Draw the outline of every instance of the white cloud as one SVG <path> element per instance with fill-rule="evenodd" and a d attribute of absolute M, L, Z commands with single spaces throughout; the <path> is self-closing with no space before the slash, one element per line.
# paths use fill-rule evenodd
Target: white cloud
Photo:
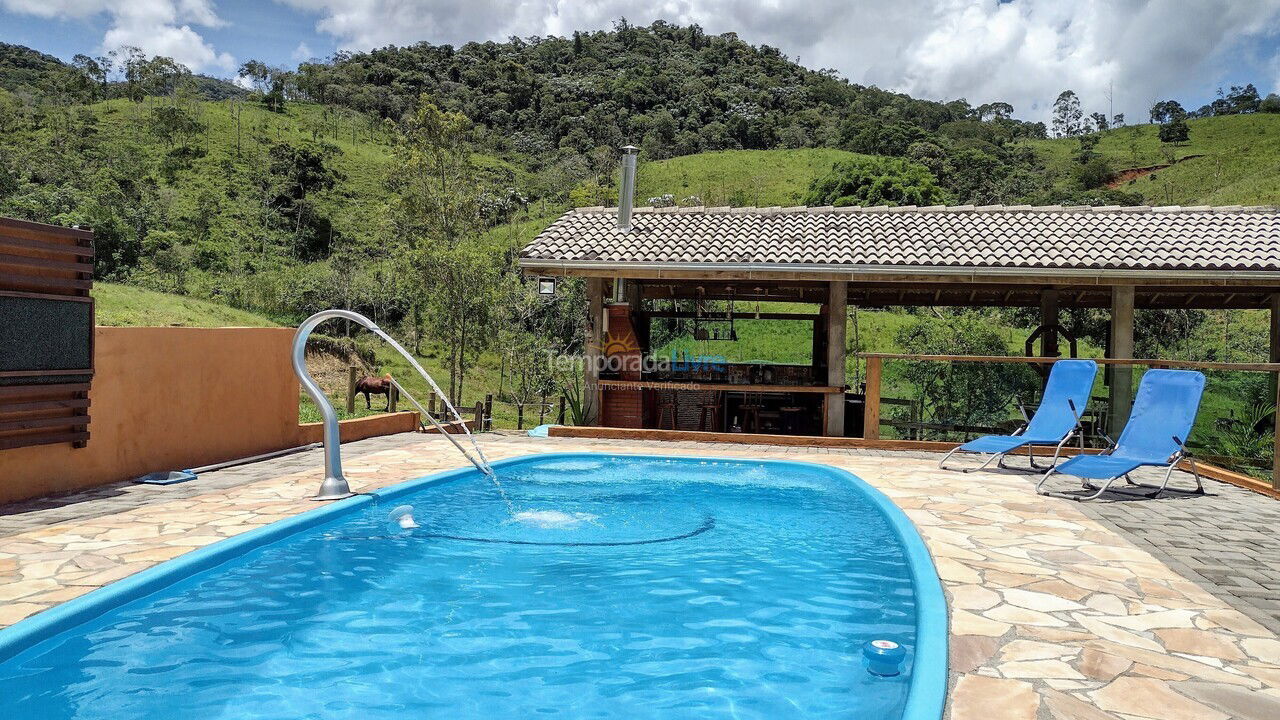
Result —
<path fill-rule="evenodd" d="M 235 60 L 229 53 L 219 52 L 196 31 L 192 29 L 192 25 L 213 28 L 221 27 L 226 24 L 218 15 L 211 0 L 0 0 L 0 7 L 10 12 L 52 19 L 81 19 L 105 14 L 110 20 L 110 25 L 103 37 L 101 49 L 105 51 L 129 45 L 138 47 L 150 54 L 170 56 L 195 71 L 232 70 L 236 65 Z"/>
<path fill-rule="evenodd" d="M 746 41 L 774 45 L 810 67 L 833 67 L 852 80 L 935 99 L 965 97 L 974 103 L 1001 99 L 1012 103 L 1021 117 L 1043 120 L 1059 90 L 1073 88 L 1088 110 L 1106 111 L 1107 86 L 1114 85 L 1115 111 L 1142 118 L 1153 99 L 1200 94 L 1222 82 L 1268 79 L 1223 77 L 1235 54 L 1250 40 L 1280 31 L 1280 0 L 1014 0 L 1005 3 L 994 0 L 809 0 L 803 4 L 776 0 L 663 0 L 640 8 L 618 0 L 538 0 L 526 3 L 494 0 L 440 0 L 428 3 L 405 0 L 277 0 L 319 16 L 315 28 L 336 38 L 345 49 L 367 49 L 388 44 L 449 43 L 532 35 L 566 35 L 577 29 L 605 29 L 619 16 L 641 25 L 658 18 L 681 24 L 696 22 L 712 33 L 735 31 Z"/>
<path fill-rule="evenodd" d="M 315 57 L 315 56 L 309 46 L 304 42 L 299 42 L 298 46 L 296 47 L 291 56 L 295 62 L 304 62 Z"/>

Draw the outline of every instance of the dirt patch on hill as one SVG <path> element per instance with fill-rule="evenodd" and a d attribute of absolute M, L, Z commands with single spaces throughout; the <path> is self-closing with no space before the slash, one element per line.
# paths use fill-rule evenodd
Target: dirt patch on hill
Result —
<path fill-rule="evenodd" d="M 336 339 L 319 336 L 314 336 L 308 340 L 306 355 L 306 364 L 309 372 L 326 393 L 331 395 L 346 394 L 350 365 L 358 366 L 361 375 L 373 375 L 373 368 L 361 355 L 355 344 L 340 338 Z"/>
<path fill-rule="evenodd" d="M 1173 165 L 1168 163 L 1144 167 L 1123 169 L 1117 172 L 1115 179 L 1105 185 L 1110 189 L 1116 189 L 1129 182 L 1158 171 L 1169 168 Z M 1175 164 L 1199 157 L 1204 157 L 1203 153 L 1185 156 L 1174 161 Z"/>

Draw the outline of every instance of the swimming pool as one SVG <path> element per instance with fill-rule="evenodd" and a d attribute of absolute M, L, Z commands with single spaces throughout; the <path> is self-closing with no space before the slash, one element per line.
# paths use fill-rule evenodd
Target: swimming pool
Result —
<path fill-rule="evenodd" d="M 391 718 L 590 717 L 647 718 L 939 718 L 946 687 L 946 619 L 941 588 L 922 541 L 900 510 L 860 479 L 831 467 L 789 462 L 553 454 L 495 462 L 506 501 L 489 479 L 473 470 L 448 472 L 330 505 L 188 554 L 0 631 L 0 713 L 17 718 Z M 869 673 L 862 649 L 872 640 L 891 640 L 908 651 L 899 675 Z"/>

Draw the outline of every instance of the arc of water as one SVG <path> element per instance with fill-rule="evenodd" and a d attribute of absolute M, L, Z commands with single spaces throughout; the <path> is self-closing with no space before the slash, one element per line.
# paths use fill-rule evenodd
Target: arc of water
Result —
<path fill-rule="evenodd" d="M 307 339 L 317 326 L 328 320 L 337 318 L 346 319 L 361 325 L 380 337 L 400 353 L 425 380 L 436 394 L 441 397 L 445 406 L 469 440 L 475 452 L 475 458 L 432 416 L 408 393 L 403 394 L 416 407 L 422 416 L 428 418 L 433 424 L 476 468 L 496 481 L 494 471 L 463 419 L 448 398 L 421 365 L 398 342 L 365 316 L 351 311 L 333 309 L 319 312 L 306 319 L 297 329 L 292 350 L 292 366 L 304 389 L 321 411 L 323 422 L 325 477 L 315 500 L 334 500 L 352 496 L 349 485 L 343 474 L 341 464 L 339 426 L 336 412 L 322 390 L 308 372 L 305 365 L 305 345 Z"/>

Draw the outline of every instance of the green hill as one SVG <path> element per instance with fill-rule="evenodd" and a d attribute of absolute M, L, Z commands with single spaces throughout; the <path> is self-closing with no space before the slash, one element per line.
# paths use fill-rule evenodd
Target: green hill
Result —
<path fill-rule="evenodd" d="M 278 325 L 265 317 L 218 303 L 112 283 L 99 282 L 94 284 L 92 295 L 95 301 L 96 323 L 103 326 L 165 326 L 188 327 L 274 327 Z"/>
<path fill-rule="evenodd" d="M 1188 120 L 1191 141 L 1174 147 L 1158 142 L 1158 125 L 1137 125 L 1104 132 L 1096 149 L 1116 170 L 1171 165 L 1118 185 L 1116 189 L 1140 193 L 1151 205 L 1267 205 L 1280 204 L 1280 115 L 1259 113 Z M 1026 142 L 1043 160 L 1050 171 L 1062 178 L 1069 177 L 1074 153 L 1080 144 L 1074 137 Z"/>
<path fill-rule="evenodd" d="M 771 150 L 739 150 L 708 152 L 652 162 L 641 162 L 637 172 L 637 205 L 654 204 L 654 198 L 670 195 L 670 201 L 682 205 L 700 204 L 710 206 L 797 206 L 813 180 L 829 171 L 835 162 L 860 156 L 843 150 L 806 148 Z"/>

